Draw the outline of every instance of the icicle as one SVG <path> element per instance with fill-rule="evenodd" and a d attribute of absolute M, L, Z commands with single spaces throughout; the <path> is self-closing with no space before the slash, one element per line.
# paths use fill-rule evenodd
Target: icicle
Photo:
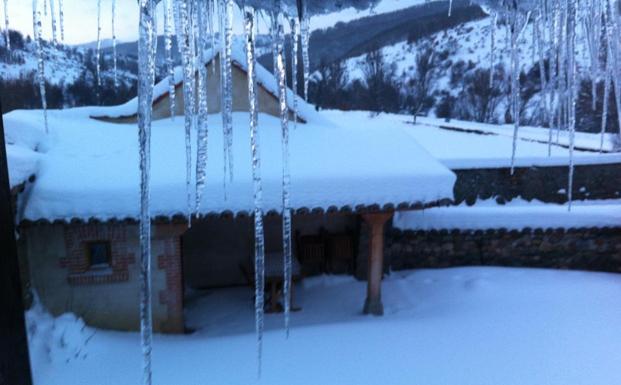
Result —
<path fill-rule="evenodd" d="M 192 30 L 193 27 L 192 18 L 189 7 L 185 0 L 176 0 L 176 5 L 178 8 L 178 19 L 177 27 L 178 31 L 177 36 L 178 44 L 182 59 L 183 69 L 184 120 L 185 134 L 186 170 L 186 186 L 188 210 L 188 222 L 191 226 L 191 215 L 193 206 L 191 198 L 191 192 L 190 188 L 192 168 L 192 158 L 191 133 L 194 122 L 196 104 L 195 93 L 195 67 L 194 44 Z"/>
<path fill-rule="evenodd" d="M 291 228 L 291 212 L 289 192 L 290 188 L 289 157 L 289 133 L 288 122 L 289 114 L 287 102 L 286 69 L 284 58 L 284 29 L 282 24 L 279 20 L 276 35 L 276 57 L 278 89 L 282 138 L 282 216 L 283 256 L 284 272 L 283 295 L 286 334 L 289 335 L 290 310 L 290 294 L 292 269 Z"/>
<path fill-rule="evenodd" d="M 232 147 L 233 143 L 233 131 L 232 120 L 233 106 L 232 83 L 232 68 L 233 20 L 233 0 L 221 0 L 220 4 L 223 8 L 221 10 L 223 33 L 223 43 L 220 60 L 223 66 L 222 81 L 223 92 L 222 96 L 223 110 L 222 108 L 223 123 L 225 160 L 229 163 L 226 165 L 229 175 L 229 179 L 232 183 L 234 174 L 233 165 L 234 164 Z"/>
<path fill-rule="evenodd" d="M 615 93 L 615 98 L 617 113 L 619 134 L 621 137 L 621 43 L 619 39 L 621 32 L 620 20 L 621 4 L 612 2 L 611 0 L 608 0 L 608 6 L 610 14 L 608 20 L 608 34 L 607 38 L 610 49 L 610 54 L 612 58 L 612 76 Z"/>
<path fill-rule="evenodd" d="M 264 276 L 264 241 L 262 188 L 261 173 L 260 141 L 258 127 L 258 106 L 256 74 L 255 37 L 254 27 L 255 19 L 254 9 L 245 6 L 244 13 L 244 19 L 246 42 L 246 51 L 248 71 L 248 89 L 250 120 L 250 129 L 252 164 L 253 182 L 254 208 L 255 284 L 255 324 L 257 339 L 257 376 L 261 378 L 262 360 L 262 346 L 264 322 L 264 289 L 265 285 Z"/>
<path fill-rule="evenodd" d="M 204 5 L 200 5 L 196 11 L 198 15 L 198 55 L 199 59 L 198 78 L 198 112 L 197 135 L 197 153 L 196 176 L 196 196 L 195 215 L 198 215 L 199 210 L 206 181 L 207 147 L 208 135 L 208 119 L 207 70 L 205 52 L 207 41 L 207 29 L 206 24 L 208 21 L 206 9 Z"/>
<path fill-rule="evenodd" d="M 546 78 L 545 63 L 544 65 L 545 57 L 544 46 L 543 41 L 542 30 L 541 30 L 543 22 L 543 16 L 540 12 L 533 25 L 533 29 L 535 34 L 535 39 L 539 54 L 539 63 L 540 83 L 541 89 L 540 93 L 543 101 L 543 120 L 549 124 L 548 134 L 549 138 L 548 143 L 548 157 L 551 157 L 551 144 L 550 146 L 552 135 L 552 122 L 549 118 L 551 114 L 548 107 L 548 88 Z"/>
<path fill-rule="evenodd" d="M 113 60 L 113 68 L 114 86 L 118 88 L 117 60 L 117 42 L 115 25 L 116 13 L 116 0 L 112 0 L 112 38 Z"/>
<path fill-rule="evenodd" d="M 453 4 L 453 0 L 450 0 L 449 3 L 448 17 L 451 17 L 452 13 Z"/>
<path fill-rule="evenodd" d="M 55 8 L 54 0 L 49 0 L 50 11 L 51 15 L 52 39 L 54 45 L 58 45 L 57 32 L 57 26 Z"/>
<path fill-rule="evenodd" d="M 47 103 L 46 96 L 45 77 L 42 32 L 41 17 L 40 12 L 38 9 L 38 0 L 33 0 L 32 6 L 33 10 L 33 33 L 37 57 L 37 79 L 40 93 L 41 101 L 44 117 L 44 123 L 45 131 L 47 134 L 48 130 Z"/>
<path fill-rule="evenodd" d="M 576 36 L 576 4 L 568 1 L 567 48 L 567 52 L 568 66 L 567 73 L 569 96 L 568 102 L 570 143 L 569 144 L 569 180 L 567 192 L 568 196 L 568 209 L 570 212 L 572 207 L 573 193 L 574 165 L 574 158 L 576 118 L 576 108 L 577 90 L 576 83 L 577 79 L 576 72 L 575 44 Z"/>
<path fill-rule="evenodd" d="M 304 96 L 305 100 L 308 100 L 308 88 L 310 73 L 309 40 L 310 42 L 310 17 L 307 10 L 307 0 L 302 0 L 301 30 L 302 52 L 303 65 L 304 71 Z"/>
<path fill-rule="evenodd" d="M 511 167 L 511 175 L 513 175 L 514 171 L 518 132 L 520 124 L 520 113 L 519 104 L 520 100 L 519 79 L 520 72 L 518 38 L 519 40 L 518 23 L 519 15 L 516 10 L 512 16 L 510 30 L 510 37 L 511 45 L 510 49 L 511 53 L 511 98 L 512 112 L 514 123 L 514 127 L 512 144 Z"/>
<path fill-rule="evenodd" d="M 168 87 L 171 119 L 174 120 L 176 108 L 176 88 L 173 56 L 172 52 L 173 42 L 173 34 L 172 30 L 173 18 L 173 8 L 170 0 L 163 0 L 164 18 L 164 26 L 165 40 L 164 44 L 165 48 L 165 56 L 168 78 Z"/>
<path fill-rule="evenodd" d="M 141 265 L 140 276 L 140 291 L 141 295 L 140 306 L 140 320 L 141 340 L 143 359 L 143 385 L 150 385 L 152 381 L 151 363 L 152 345 L 152 308 L 151 285 L 151 226 L 150 203 L 150 166 L 151 126 L 153 91 L 155 75 L 155 58 L 153 46 L 155 42 L 153 17 L 154 7 L 152 0 L 141 0 L 140 5 L 139 39 L 138 50 L 139 65 L 138 86 L 138 121 L 140 152 L 140 246 Z"/>
<path fill-rule="evenodd" d="M 297 128 L 298 112 L 298 78 L 297 80 L 298 72 L 298 66 L 299 44 L 300 32 L 298 20 L 295 18 L 290 18 L 291 38 L 292 42 L 291 49 L 291 53 L 292 57 L 291 64 L 292 71 L 291 72 L 292 81 L 293 97 L 293 115 L 294 129 Z"/>
<path fill-rule="evenodd" d="M 490 69 L 489 88 L 492 89 L 493 87 L 495 68 L 495 51 L 496 39 L 495 35 L 497 26 L 497 21 L 498 15 L 495 11 L 491 18 L 490 33 L 491 42 L 490 57 Z"/>
<path fill-rule="evenodd" d="M 97 85 L 101 87 L 101 0 L 97 0 L 97 29 L 96 52 L 96 69 Z M 148 1 L 146 0 L 140 0 L 143 1 Z"/>
<path fill-rule="evenodd" d="M 8 0 L 4 0 L 4 7 L 5 27 L 5 37 L 7 51 L 11 49 L 10 40 L 9 24 L 8 5 Z"/>
<path fill-rule="evenodd" d="M 60 26 L 61 42 L 65 43 L 64 42 L 64 15 L 63 0 L 58 0 L 59 12 L 59 22 Z"/>
<path fill-rule="evenodd" d="M 605 136 L 607 126 L 608 114 L 609 103 L 611 80 L 611 71 L 610 64 L 611 58 L 609 53 L 606 65 L 604 83 L 603 107 L 602 116 L 601 126 L 600 147 L 599 152 L 602 153 L 603 151 L 604 138 Z"/>

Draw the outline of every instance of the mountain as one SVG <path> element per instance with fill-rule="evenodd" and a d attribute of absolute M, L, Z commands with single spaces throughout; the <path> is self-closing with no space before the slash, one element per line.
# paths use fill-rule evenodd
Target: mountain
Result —
<path fill-rule="evenodd" d="M 90 46 L 56 46 L 44 40 L 43 47 L 43 60 L 48 108 L 60 108 L 95 104 L 102 105 L 119 104 L 136 95 L 137 69 L 136 56 L 120 54 L 117 59 L 116 85 L 112 55 L 106 50 L 102 50 L 100 69 L 101 86 L 97 84 L 97 75 L 96 56 L 93 50 L 85 47 Z M 37 75 L 38 61 L 35 46 L 29 37 L 24 38 L 19 32 L 10 31 L 11 50 L 7 50 L 4 39 L 0 39 L 0 85 L 3 113 L 20 108 L 41 108 Z"/>

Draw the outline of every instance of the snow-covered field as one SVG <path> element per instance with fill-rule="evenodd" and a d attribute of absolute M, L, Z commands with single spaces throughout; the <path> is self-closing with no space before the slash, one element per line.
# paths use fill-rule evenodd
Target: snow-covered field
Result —
<path fill-rule="evenodd" d="M 187 314 L 188 325 L 199 329 L 194 334 L 181 336 L 157 335 L 154 342 L 154 383 L 163 385 L 220 384 L 319 384 L 524 385 L 609 385 L 621 383 L 621 329 L 621 276 L 612 274 L 527 269 L 480 268 L 457 268 L 442 270 L 425 270 L 394 273 L 384 281 L 383 294 L 386 313 L 382 318 L 361 316 L 366 285 L 349 277 L 322 277 L 305 280 L 298 292 L 297 302 L 304 310 L 292 314 L 292 331 L 288 341 L 282 328 L 282 315 L 267 315 L 262 380 L 256 381 L 255 340 L 251 289 L 247 288 L 215 290 L 189 303 Z M 141 382 L 141 357 L 138 333 L 123 333 L 91 329 L 69 314 L 54 319 L 37 309 L 27 313 L 35 385 L 134 385 Z"/>

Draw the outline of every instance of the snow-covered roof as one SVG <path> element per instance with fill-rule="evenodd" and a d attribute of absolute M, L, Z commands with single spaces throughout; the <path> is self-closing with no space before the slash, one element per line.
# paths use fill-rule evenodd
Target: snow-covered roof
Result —
<path fill-rule="evenodd" d="M 117 106 L 109 106 L 93 107 L 90 116 L 97 119 L 110 119 L 131 117 L 137 115 L 138 102 L 138 98 L 136 97 L 127 102 Z M 258 63 L 255 68 L 258 86 L 263 88 L 277 99 L 278 97 L 278 86 L 276 78 L 263 66 Z M 317 114 L 314 108 L 301 97 L 297 95 L 297 109 L 299 118 L 305 122 L 311 119 L 317 119 Z M 243 71 L 247 72 L 247 64 L 245 52 L 241 44 L 234 44 L 231 56 L 232 64 Z M 153 95 L 153 104 L 169 94 L 169 78 L 166 77 L 154 86 Z M 209 65 L 215 58 L 219 57 L 219 50 L 207 49 L 205 53 L 205 65 Z M 182 67 L 176 67 L 174 73 L 174 78 L 176 86 L 182 85 L 183 80 L 183 72 Z M 287 87 L 287 105 L 292 112 L 294 108 L 294 99 L 295 95 L 291 89 Z M 212 72 L 208 72 L 208 76 L 212 76 Z"/>
<path fill-rule="evenodd" d="M 451 120 L 448 124 L 444 119 L 417 117 L 417 124 L 412 124 L 412 116 L 392 114 L 382 114 L 371 117 L 368 112 L 360 111 L 323 111 L 322 115 L 335 122 L 346 120 L 350 125 L 361 128 L 382 126 L 399 127 L 441 163 L 452 170 L 491 168 L 511 168 L 511 158 L 513 129 L 513 125 L 499 125 Z M 569 166 L 568 132 L 560 132 L 559 145 L 553 144 L 551 156 L 548 156 L 548 132 L 547 128 L 527 127 L 520 127 L 515 162 L 515 167 L 534 167 Z M 621 164 L 621 152 L 598 153 L 600 134 L 577 132 L 575 139 L 576 150 L 573 159 L 575 165 Z M 612 141 L 614 135 L 606 135 L 604 143 L 604 150 L 612 151 L 614 147 Z"/>
<path fill-rule="evenodd" d="M 296 212 L 400 208 L 431 204 L 453 197 L 454 174 L 431 156 L 401 129 L 380 126 L 361 130 L 354 126 L 344 126 L 311 120 L 307 124 L 291 127 L 290 142 L 291 164 L 291 203 Z M 21 219 L 33 221 L 137 219 L 139 214 L 138 132 L 125 126 L 91 119 L 92 107 L 64 110 L 52 110 L 48 112 L 50 135 L 42 133 L 41 110 L 14 111 L 4 116 L 7 137 L 14 138 L 15 143 L 27 143 L 42 150 L 36 182 L 31 186 Z M 227 182 L 226 199 L 223 184 L 223 151 L 221 119 L 210 116 L 209 148 L 207 183 L 200 211 L 202 215 L 230 213 L 239 215 L 253 212 L 253 204 L 248 113 L 237 112 L 233 114 L 234 130 L 234 182 Z M 153 122 L 152 135 L 151 209 L 153 216 L 170 218 L 187 213 L 183 119 L 166 119 Z M 262 113 L 259 118 L 261 144 L 264 211 L 281 211 L 281 136 L 279 119 Z"/>

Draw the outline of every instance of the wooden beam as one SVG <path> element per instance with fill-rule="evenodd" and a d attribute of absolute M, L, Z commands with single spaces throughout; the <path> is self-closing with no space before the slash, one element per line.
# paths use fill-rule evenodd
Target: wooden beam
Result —
<path fill-rule="evenodd" d="M 377 213 L 363 214 L 362 217 L 368 225 L 370 229 L 369 247 L 367 296 L 363 310 L 363 314 L 383 315 L 383 305 L 381 299 L 381 284 L 383 273 L 384 224 L 392 218 L 393 213 L 387 213 Z"/>
<path fill-rule="evenodd" d="M 12 202 L 9 182 L 7 157 L 4 136 L 4 131 L 1 104 L 0 107 L 0 246 L 0 297 L 0 384 L 23 385 L 31 385 L 32 383 L 27 338 L 24 315 L 24 310 L 15 235 L 14 218 L 12 211 Z"/>

